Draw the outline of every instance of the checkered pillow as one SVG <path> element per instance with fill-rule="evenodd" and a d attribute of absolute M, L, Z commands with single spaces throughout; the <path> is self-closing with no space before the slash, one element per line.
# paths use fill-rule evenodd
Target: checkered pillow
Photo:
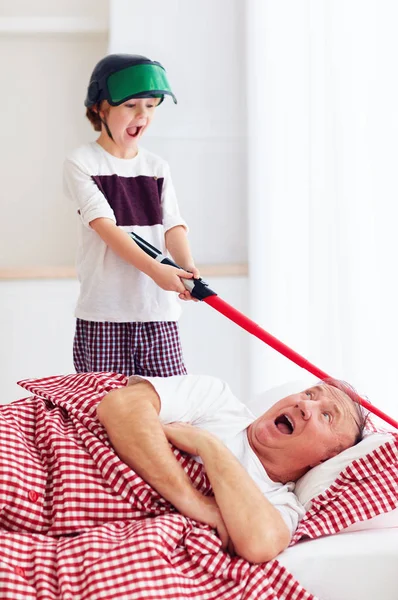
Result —
<path fill-rule="evenodd" d="M 310 508 L 300 523 L 291 543 L 292 545 L 303 538 L 315 538 L 336 533 L 360 521 L 364 521 L 398 508 L 398 434 L 392 432 L 387 441 L 364 456 L 350 463 L 338 476 L 329 488 L 312 500 Z M 377 431 L 372 424 L 371 431 Z"/>

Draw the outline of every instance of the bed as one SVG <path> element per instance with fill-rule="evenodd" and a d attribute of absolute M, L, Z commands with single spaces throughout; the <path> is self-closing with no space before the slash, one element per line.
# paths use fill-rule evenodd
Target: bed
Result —
<path fill-rule="evenodd" d="M 397 484 L 398 440 L 392 435 L 362 456 L 348 463 L 332 484 L 319 493 L 311 478 L 302 478 L 301 493 L 307 500 L 309 508 L 292 541 L 292 546 L 277 559 L 257 566 L 221 551 L 219 539 L 209 527 L 181 516 L 116 456 L 96 416 L 96 406 L 105 393 L 126 384 L 127 377 L 113 374 L 82 374 L 23 381 L 22 385 L 32 396 L 4 407 L 0 410 L 0 425 L 3 442 L 0 468 L 0 600 L 54 600 L 169 599 L 314 600 L 342 600 L 341 588 L 349 595 L 355 582 L 344 584 L 348 564 L 341 546 L 354 548 L 357 568 L 360 549 L 365 549 L 365 541 L 381 531 L 338 532 L 384 515 L 394 515 L 398 504 Z M 175 455 L 186 470 L 195 486 L 204 494 L 212 493 L 202 465 L 175 449 Z M 383 561 L 387 578 L 391 575 L 387 565 L 398 557 L 393 535 L 385 529 L 379 538 L 381 547 L 387 549 L 386 538 L 390 539 L 391 559 Z M 340 558 L 334 564 L 342 572 L 331 575 L 328 569 L 333 553 Z M 378 581 L 373 578 L 364 586 L 368 589 L 378 587 Z M 78 493 L 82 488 L 88 501 L 82 504 Z M 320 475 L 324 486 L 326 479 L 323 470 Z M 364 596 L 345 596 L 351 600 Z"/>
<path fill-rule="evenodd" d="M 297 544 L 284 552 L 278 560 L 306 589 L 322 600 L 397 600 L 398 594 L 398 528 L 389 528 L 358 531 L 349 533 L 341 533 Z"/>

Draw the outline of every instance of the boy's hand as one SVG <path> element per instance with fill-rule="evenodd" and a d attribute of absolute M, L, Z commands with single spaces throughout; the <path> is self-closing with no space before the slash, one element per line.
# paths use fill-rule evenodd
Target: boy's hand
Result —
<path fill-rule="evenodd" d="M 196 302 L 200 301 L 199 300 L 191 295 L 190 291 L 184 288 L 184 292 L 183 292 L 179 294 L 179 298 L 182 300 L 192 300 Z M 200 277 L 200 273 L 198 269 L 194 266 L 189 266 L 188 268 L 187 266 L 187 271 L 191 273 L 194 279 L 199 279 Z M 180 271 L 180 276 L 184 279 L 184 277 L 181 273 L 184 273 Z"/>
<path fill-rule="evenodd" d="M 192 279 L 194 274 L 169 265 L 165 265 L 158 263 L 158 267 L 151 277 L 156 284 L 162 289 L 166 291 L 173 291 L 179 293 L 180 297 L 185 293 L 186 289 L 181 279 L 181 278 Z"/>

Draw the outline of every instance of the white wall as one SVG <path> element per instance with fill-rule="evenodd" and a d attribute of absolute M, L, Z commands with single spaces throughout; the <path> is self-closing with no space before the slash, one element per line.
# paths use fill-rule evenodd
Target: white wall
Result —
<path fill-rule="evenodd" d="M 143 146 L 161 155 L 169 161 L 182 212 L 190 227 L 190 241 L 198 263 L 238 263 L 247 261 L 246 148 L 246 97 L 245 74 L 245 4 L 243 0 L 202 0 L 198 2 L 182 0 L 152 0 L 146 3 L 139 0 L 110 0 L 109 51 L 143 54 L 164 64 L 178 102 L 176 106 L 169 98 L 158 108 L 155 119 L 142 142 Z"/>
<path fill-rule="evenodd" d="M 88 79 L 93 66 L 107 51 L 107 0 L 60 0 L 56 2 L 37 0 L 33 3 L 28 0 L 3 0 L 0 6 L 0 48 L 3 98 L 3 114 L 1 130 L 0 168 L 2 217 L 0 221 L 0 268 L 73 265 L 76 242 L 75 215 L 63 196 L 62 181 L 62 164 L 67 153 L 85 140 L 94 139 L 94 133 L 85 118 L 84 100 Z"/>
<path fill-rule="evenodd" d="M 66 279 L 60 280 L 0 281 L 0 327 L 1 335 L 0 352 L 1 382 L 0 403 L 6 403 L 25 396 L 26 392 L 16 385 L 17 380 L 34 377 L 42 377 L 73 372 L 72 351 L 74 328 L 73 312 L 78 292 L 78 281 Z M 183 303 L 184 311 L 180 322 L 183 351 L 189 372 L 211 374 L 225 379 L 237 395 L 243 398 L 247 396 L 246 382 L 248 367 L 248 335 L 205 303 Z M 208 281 L 210 286 L 225 300 L 243 312 L 247 311 L 247 282 L 245 278 L 215 278 Z"/>
<path fill-rule="evenodd" d="M 252 93 L 248 118 L 249 144 L 248 181 L 250 242 L 249 255 L 250 279 L 250 314 L 307 359 L 331 375 L 348 380 L 377 406 L 397 418 L 398 406 L 395 398 L 398 324 L 398 289 L 395 276 L 398 247 L 396 228 L 398 217 L 396 164 L 398 160 L 398 79 L 394 76 L 398 46 L 396 31 L 398 4 L 389 0 L 278 0 L 249 0 L 248 5 L 247 73 Z M 293 376 L 294 364 L 287 366 L 280 356 L 253 341 L 250 378 L 258 392 L 266 385 L 276 385 Z"/>
<path fill-rule="evenodd" d="M 147 3 L 135 0 L 113 0 L 109 4 L 108 20 L 108 0 L 60 1 L 39 0 L 33 4 L 27 0 L 4 0 L 0 6 L 0 53 L 8 58 L 2 62 L 3 85 L 7 88 L 6 104 L 7 114 L 2 126 L 3 149 L 0 153 L 3 213 L 0 223 L 0 267 L 68 266 L 73 264 L 76 242 L 75 214 L 62 194 L 62 163 L 70 149 L 97 137 L 85 117 L 83 103 L 90 74 L 96 62 L 109 51 L 124 51 L 149 55 L 165 65 L 178 100 L 177 107 L 168 98 L 157 111 L 156 119 L 143 140 L 143 145 L 169 160 L 182 211 L 191 228 L 191 242 L 197 263 L 239 263 L 247 260 L 246 179 L 244 53 L 244 0 L 204 0 L 200 3 L 174 0 L 153 0 Z"/>

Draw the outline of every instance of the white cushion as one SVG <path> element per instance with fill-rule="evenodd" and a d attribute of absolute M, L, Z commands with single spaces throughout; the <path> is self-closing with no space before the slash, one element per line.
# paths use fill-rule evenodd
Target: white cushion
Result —
<path fill-rule="evenodd" d="M 360 443 L 348 449 L 336 456 L 310 470 L 296 482 L 295 492 L 301 502 L 307 511 L 311 506 L 311 503 L 314 498 L 329 488 L 338 476 L 352 461 L 365 456 L 381 445 L 391 440 L 391 435 L 386 433 L 368 433 Z M 345 529 L 344 532 L 370 529 L 380 529 L 385 528 L 398 527 L 398 509 L 377 516 L 371 519 L 358 522 Z"/>
<path fill-rule="evenodd" d="M 311 507 L 311 500 L 325 491 L 332 484 L 339 474 L 342 471 L 353 461 L 364 456 L 392 438 L 389 434 L 379 433 L 373 433 L 365 436 L 361 442 L 319 465 L 313 468 L 296 482 L 295 492 L 301 502 L 307 510 Z"/>

